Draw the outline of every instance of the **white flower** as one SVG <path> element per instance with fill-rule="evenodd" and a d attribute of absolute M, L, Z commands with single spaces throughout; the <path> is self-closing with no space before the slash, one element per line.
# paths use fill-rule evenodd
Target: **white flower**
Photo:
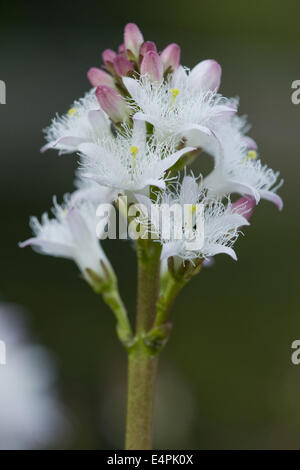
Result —
<path fill-rule="evenodd" d="M 205 192 L 200 192 L 197 180 L 192 176 L 185 176 L 182 182 L 174 185 L 169 189 L 158 195 L 156 202 L 153 203 L 150 199 L 142 195 L 136 195 L 138 202 L 145 205 L 147 209 L 147 214 L 151 214 L 151 209 L 155 206 L 159 210 L 164 204 L 168 204 L 171 208 L 173 204 L 179 204 L 182 208 L 186 204 L 196 205 L 200 202 L 204 205 L 204 243 L 201 249 L 189 249 L 186 243 L 185 228 L 182 226 L 182 236 L 180 239 L 171 232 L 171 238 L 164 239 L 159 224 L 155 225 L 155 221 L 160 219 L 156 218 L 151 220 L 151 229 L 147 220 L 142 216 L 139 221 L 149 232 L 158 236 L 163 248 L 161 257 L 164 259 L 174 256 L 183 260 L 193 260 L 201 258 L 207 258 L 215 255 L 221 253 L 227 254 L 236 260 L 236 255 L 232 247 L 238 237 L 239 232 L 239 228 L 250 224 L 243 215 L 241 210 L 237 211 L 232 210 L 232 206 L 229 199 L 226 206 L 218 199 L 213 200 L 206 197 Z"/>
<path fill-rule="evenodd" d="M 124 134 L 118 133 L 117 137 L 108 137 L 100 141 L 96 144 L 93 143 L 80 145 L 81 156 L 83 169 L 85 170 L 84 176 L 91 178 L 101 185 L 122 190 L 137 191 L 143 190 L 151 185 L 161 188 L 165 187 L 164 175 L 167 170 L 174 165 L 181 156 L 185 153 L 195 149 L 187 147 L 178 151 L 174 152 L 174 147 L 171 142 L 170 145 L 157 142 L 153 139 L 147 141 L 146 134 L 145 123 L 136 121 L 134 125 L 132 133 L 126 128 Z"/>
<path fill-rule="evenodd" d="M 92 179 L 88 178 L 81 178 L 81 172 L 77 170 L 74 184 L 77 188 L 71 195 L 70 200 L 70 204 L 74 205 L 83 200 L 87 200 L 96 205 L 103 203 L 109 203 L 115 200 L 118 195 L 118 191 L 112 188 L 106 186 L 102 186 Z"/>
<path fill-rule="evenodd" d="M 43 348 L 30 342 L 26 336 L 26 332 L 20 313 L 23 313 L 17 305 L 0 303 L 0 339 L 6 343 L 6 365 L 0 365 L 0 450 L 15 450 L 38 449 L 54 443 L 63 438 L 68 430 L 68 426 L 64 410 L 57 398 L 54 385 L 56 375 L 53 360 L 49 353 Z"/>
<path fill-rule="evenodd" d="M 234 119 L 220 127 L 218 131 L 218 140 L 223 143 L 221 147 L 215 140 L 205 149 L 215 157 L 215 166 L 212 172 L 204 179 L 203 184 L 208 190 L 208 195 L 212 197 L 223 197 L 232 193 L 236 193 L 253 197 L 258 204 L 260 198 L 269 200 L 275 203 L 280 210 L 282 209 L 282 199 L 276 194 L 276 190 L 281 186 L 282 182 L 277 183 L 279 172 L 275 172 L 271 169 L 261 163 L 257 158 L 257 152 L 253 148 L 249 151 L 249 138 L 245 137 L 243 132 L 244 120 L 236 117 Z"/>
<path fill-rule="evenodd" d="M 199 90 L 194 87 L 189 86 L 189 80 L 178 80 L 180 88 L 173 87 L 172 82 L 172 78 L 164 83 L 152 82 L 143 76 L 140 80 L 124 77 L 123 81 L 130 94 L 134 101 L 130 104 L 136 112 L 132 118 L 146 121 L 152 124 L 155 128 L 155 132 L 159 139 L 162 140 L 170 137 L 177 138 L 178 143 L 183 137 L 188 139 L 188 144 L 199 147 L 203 146 L 206 141 L 214 135 L 214 131 L 220 122 L 227 119 L 235 113 L 236 109 L 232 102 L 210 90 Z"/>
<path fill-rule="evenodd" d="M 84 97 L 73 103 L 67 114 L 53 119 L 51 125 L 44 131 L 48 144 L 43 147 L 42 151 L 52 148 L 59 150 L 59 154 L 67 153 L 71 153 L 77 150 L 79 145 L 84 142 L 91 142 L 110 134 L 110 122 L 108 117 L 100 107 L 93 88 Z"/>
<path fill-rule="evenodd" d="M 31 217 L 31 226 L 35 236 L 20 244 L 21 248 L 30 245 L 37 251 L 44 254 L 71 259 L 76 263 L 87 281 L 90 282 L 86 269 L 91 269 L 102 278 L 105 277 L 103 265 L 105 265 L 106 269 L 111 270 L 110 264 L 100 244 L 96 234 L 96 225 L 99 232 L 99 222 L 97 225 L 96 210 L 96 205 L 89 201 L 83 200 L 74 205 L 71 204 L 71 199 L 67 197 L 65 202 L 61 207 L 54 199 L 54 206 L 53 211 L 55 218 L 49 219 L 48 214 L 44 212 L 40 223 L 36 217 Z M 107 219 L 103 218 L 102 222 L 104 231 L 109 216 L 107 213 Z M 99 239 L 101 237 L 98 232 Z"/>

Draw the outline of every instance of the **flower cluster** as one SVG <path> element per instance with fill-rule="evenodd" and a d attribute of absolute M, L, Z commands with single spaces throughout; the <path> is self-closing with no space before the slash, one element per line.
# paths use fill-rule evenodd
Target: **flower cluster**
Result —
<path fill-rule="evenodd" d="M 157 232 L 157 240 L 162 246 L 161 259 L 173 258 L 179 264 L 187 260 L 198 263 L 220 253 L 225 253 L 236 259 L 233 247 L 242 226 L 247 225 L 254 209 L 261 199 L 273 201 L 280 210 L 283 202 L 276 192 L 281 184 L 277 174 L 259 160 L 256 142 L 245 134 L 248 128 L 244 118 L 237 116 L 238 100 L 226 98 L 219 93 L 221 78 L 221 67 L 215 60 L 203 60 L 190 70 L 180 64 L 180 47 L 173 43 L 159 53 L 154 42 L 144 40 L 142 33 L 134 23 L 125 26 L 124 39 L 117 52 L 107 48 L 102 54 L 103 68 L 93 67 L 86 73 L 93 88 L 82 98 L 74 102 L 66 114 L 55 118 L 45 132 L 47 142 L 42 151 L 52 148 L 61 153 L 78 153 L 77 190 L 60 207 L 55 201 L 54 220 L 44 215 L 41 222 L 34 218 L 31 223 L 35 235 L 20 246 L 31 245 L 43 253 L 73 259 L 89 282 L 93 282 L 90 276 L 91 271 L 102 279 L 113 274 L 112 268 L 99 243 L 96 233 L 96 206 L 100 203 L 114 202 L 119 194 L 126 195 L 131 203 L 142 202 L 148 206 L 159 206 L 166 203 L 195 204 L 201 202 L 204 206 L 204 245 L 199 249 L 189 249 L 183 240 L 165 240 L 157 226 L 148 230 Z M 202 150 L 212 156 L 214 163 L 213 171 L 206 176 L 196 176 L 187 169 L 196 158 L 200 163 Z M 103 220 L 103 231 L 107 221 Z M 179 170 L 184 170 L 182 177 Z"/>

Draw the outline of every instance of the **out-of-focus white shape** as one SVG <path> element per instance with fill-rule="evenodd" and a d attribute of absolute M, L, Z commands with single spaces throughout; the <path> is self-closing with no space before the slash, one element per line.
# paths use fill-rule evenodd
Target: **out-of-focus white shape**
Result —
<path fill-rule="evenodd" d="M 50 354 L 42 347 L 31 343 L 26 333 L 25 325 L 22 319 L 22 310 L 19 306 L 12 304 L 0 303 L 0 339 L 6 343 L 6 365 L 0 365 L 0 450 L 23 449 L 37 449 L 57 444 L 66 434 L 68 426 L 63 407 L 59 402 L 55 392 L 55 367 Z"/>

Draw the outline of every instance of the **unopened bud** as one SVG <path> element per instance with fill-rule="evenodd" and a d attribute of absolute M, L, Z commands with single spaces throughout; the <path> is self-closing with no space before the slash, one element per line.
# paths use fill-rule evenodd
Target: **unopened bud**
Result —
<path fill-rule="evenodd" d="M 163 64 L 161 59 L 157 52 L 153 51 L 148 51 L 145 55 L 142 61 L 141 66 L 141 74 L 143 75 L 147 75 L 151 80 L 156 81 L 161 81 L 163 77 Z"/>
<path fill-rule="evenodd" d="M 200 89 L 206 91 L 210 90 L 217 91 L 220 85 L 221 79 L 222 69 L 220 65 L 214 60 L 204 60 L 197 65 L 193 68 L 190 74 L 190 81 L 192 86 L 196 89 Z"/>
<path fill-rule="evenodd" d="M 126 76 L 128 73 L 129 72 L 134 70 L 134 67 L 132 63 L 124 56 L 120 54 L 118 54 L 115 58 L 113 64 L 114 62 L 114 69 L 116 74 L 122 76 Z"/>
<path fill-rule="evenodd" d="M 161 52 L 160 56 L 164 67 L 165 71 L 170 68 L 174 71 L 177 69 L 180 63 L 180 48 L 177 44 L 173 43 L 169 45 Z"/>
<path fill-rule="evenodd" d="M 89 80 L 92 85 L 92 86 L 96 87 L 100 85 L 105 85 L 110 87 L 114 87 L 114 81 L 112 77 L 109 74 L 99 68 L 93 67 L 91 68 L 90 68 L 87 74 Z"/>
<path fill-rule="evenodd" d="M 116 52 L 111 49 L 107 49 L 103 51 L 102 56 L 103 63 L 104 63 L 106 68 L 112 73 L 114 72 L 114 69 L 113 62 L 117 54 L 116 53 Z"/>
<path fill-rule="evenodd" d="M 118 94 L 116 90 L 111 88 L 107 86 L 102 85 L 97 87 L 96 92 L 96 96 L 99 103 L 102 109 L 106 112 L 113 122 L 118 123 L 122 122 L 127 120 L 129 114 L 129 110 L 127 106 L 126 101 Z"/>
<path fill-rule="evenodd" d="M 132 58 L 136 60 L 139 58 L 140 48 L 144 41 L 143 35 L 137 25 L 133 23 L 129 23 L 125 26 L 124 35 L 124 43 L 125 49 L 127 54 L 130 59 Z"/>

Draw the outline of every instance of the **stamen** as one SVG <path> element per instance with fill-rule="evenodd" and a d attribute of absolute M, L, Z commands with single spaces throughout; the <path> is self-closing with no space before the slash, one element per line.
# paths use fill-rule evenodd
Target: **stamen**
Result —
<path fill-rule="evenodd" d="M 70 116 L 71 116 L 77 113 L 77 109 L 74 107 L 73 107 L 69 109 L 67 114 Z"/>
<path fill-rule="evenodd" d="M 172 93 L 171 106 L 173 106 L 174 105 L 176 98 L 179 94 L 180 93 L 179 89 L 175 88 L 171 88 L 170 91 L 171 95 Z"/>
<path fill-rule="evenodd" d="M 130 151 L 132 156 L 133 162 L 133 167 L 136 168 L 136 155 L 138 154 L 139 150 L 137 146 L 134 145 L 130 147 Z"/>
<path fill-rule="evenodd" d="M 130 151 L 133 156 L 136 156 L 139 150 L 138 147 L 137 147 L 133 145 L 133 146 L 130 147 Z"/>
<path fill-rule="evenodd" d="M 193 215 L 196 211 L 197 207 L 197 206 L 198 205 L 194 204 L 191 206 L 191 211 Z"/>
<path fill-rule="evenodd" d="M 247 155 L 246 160 L 247 162 L 250 159 L 255 160 L 257 156 L 257 152 L 254 150 L 250 150 Z"/>

